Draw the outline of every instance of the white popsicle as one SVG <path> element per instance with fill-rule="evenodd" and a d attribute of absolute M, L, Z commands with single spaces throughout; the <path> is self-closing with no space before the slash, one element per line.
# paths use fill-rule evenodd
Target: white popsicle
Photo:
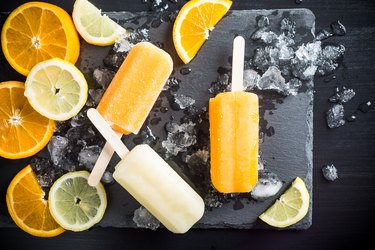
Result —
<path fill-rule="evenodd" d="M 87 113 L 89 118 L 116 152 L 122 159 L 116 167 L 113 176 L 116 181 L 122 186 L 143 206 L 159 220 L 166 228 L 175 233 L 185 233 L 203 216 L 204 210 L 204 203 L 201 197 L 148 145 L 138 145 L 129 152 L 120 139 L 95 109 L 89 109 Z"/>

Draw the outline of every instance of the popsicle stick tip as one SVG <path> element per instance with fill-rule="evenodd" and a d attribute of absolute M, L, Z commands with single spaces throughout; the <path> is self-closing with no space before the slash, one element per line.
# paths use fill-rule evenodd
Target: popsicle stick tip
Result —
<path fill-rule="evenodd" d="M 243 91 L 243 78 L 244 64 L 245 44 L 245 40 L 242 36 L 238 36 L 234 38 L 233 45 L 233 49 L 232 70 L 232 76 L 231 91 Z"/>
<path fill-rule="evenodd" d="M 236 36 L 234 39 L 234 43 L 244 44 L 243 45 L 245 44 L 245 41 L 244 37 L 240 36 Z"/>

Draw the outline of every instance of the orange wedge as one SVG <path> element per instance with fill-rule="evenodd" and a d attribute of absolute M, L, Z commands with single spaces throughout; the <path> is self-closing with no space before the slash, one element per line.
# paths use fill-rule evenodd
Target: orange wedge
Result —
<path fill-rule="evenodd" d="M 35 154 L 46 146 L 53 134 L 55 126 L 55 122 L 41 115 L 32 108 L 24 95 L 24 83 L 15 81 L 9 81 L 0 83 L 0 157 L 15 159 L 25 158 Z"/>
<path fill-rule="evenodd" d="M 233 3 L 228 0 L 191 0 L 184 5 L 179 12 L 174 24 L 173 31 L 173 40 L 175 48 L 179 56 L 185 64 L 189 63 L 195 56 L 201 47 L 208 38 L 209 36 L 209 32 L 213 30 L 215 26 L 223 17 L 227 12 Z"/>
<path fill-rule="evenodd" d="M 1 42 L 4 55 L 11 66 L 20 73 L 26 76 L 32 67 L 39 62 L 55 57 L 66 60 L 74 64 L 78 60 L 80 46 L 79 37 L 74 26 L 72 19 L 68 13 L 58 6 L 42 2 L 30 2 L 22 5 L 11 12 L 4 24 L 1 35 Z"/>
<path fill-rule="evenodd" d="M 51 237 L 56 236 L 64 232 L 65 230 L 57 224 L 51 215 L 48 206 L 48 202 L 44 199 L 45 193 L 41 188 L 34 173 L 29 165 L 17 174 L 11 182 L 8 188 L 6 196 L 6 201 L 9 213 L 16 224 L 24 231 L 32 235 L 42 237 Z"/>

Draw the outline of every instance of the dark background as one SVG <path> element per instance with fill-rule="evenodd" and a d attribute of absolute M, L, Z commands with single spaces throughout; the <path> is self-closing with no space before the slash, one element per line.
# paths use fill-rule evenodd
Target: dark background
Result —
<path fill-rule="evenodd" d="M 334 73 L 337 79 L 326 83 L 327 77 L 315 77 L 314 126 L 313 215 L 313 226 L 305 231 L 251 230 L 191 230 L 183 235 L 175 235 L 163 229 L 155 231 L 137 229 L 95 228 L 89 231 L 79 233 L 67 232 L 52 239 L 42 239 L 31 236 L 17 228 L 0 228 L 1 248 L 48 249 L 106 249 L 113 248 L 136 249 L 303 249 L 344 249 L 349 248 L 360 249 L 368 243 L 371 249 L 375 229 L 375 112 L 374 107 L 366 114 L 358 112 L 356 121 L 336 129 L 328 129 L 325 120 L 325 113 L 329 107 L 328 99 L 333 93 L 334 87 L 340 84 L 353 88 L 356 93 L 354 99 L 344 106 L 347 113 L 355 112 L 359 104 L 369 100 L 375 105 L 375 0 L 304 0 L 300 5 L 291 0 L 238 0 L 233 3 L 232 9 L 266 9 L 289 8 L 307 8 L 313 11 L 316 17 L 316 31 L 329 27 L 331 22 L 339 20 L 347 27 L 347 36 L 337 37 L 329 40 L 345 45 L 346 51 L 343 62 L 339 69 Z M 140 0 L 92 0 L 93 3 L 104 11 L 144 11 L 150 8 Z M 321 166 L 334 163 L 339 171 L 339 179 L 334 182 L 328 182 L 322 177 Z M 0 81 L 20 79 L 24 79 L 7 68 L 0 68 Z M 10 11 L 26 1 L 1 1 L 0 12 Z M 71 13 L 74 0 L 49 0 Z M 0 168 L 14 167 L 21 169 L 19 165 L 21 161 L 11 162 L 0 158 Z M 165 0 L 173 10 L 186 2 L 181 0 L 176 4 Z"/>

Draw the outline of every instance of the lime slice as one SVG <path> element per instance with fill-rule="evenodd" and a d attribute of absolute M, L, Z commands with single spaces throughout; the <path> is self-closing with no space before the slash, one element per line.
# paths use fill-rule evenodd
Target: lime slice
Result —
<path fill-rule="evenodd" d="M 89 174 L 87 171 L 77 171 L 68 173 L 59 178 L 52 186 L 50 190 L 48 199 L 50 211 L 53 217 L 60 226 L 67 230 L 76 231 L 83 231 L 88 229 L 100 221 L 104 215 L 107 205 L 107 201 L 105 189 L 101 183 L 94 187 L 90 186 L 87 181 Z"/>
<path fill-rule="evenodd" d="M 87 42 L 91 44 L 102 46 L 110 45 L 114 43 L 119 36 L 125 31 L 125 29 L 105 15 L 102 15 L 101 10 L 95 7 L 93 4 L 86 0 L 76 0 L 73 9 L 72 17 L 76 28 L 79 33 L 83 38 Z"/>
<path fill-rule="evenodd" d="M 296 223 L 302 219 L 307 213 L 309 207 L 310 201 L 310 196 L 308 191 L 304 182 L 301 178 L 297 177 L 293 182 L 290 188 L 287 189 L 274 204 L 258 217 L 262 220 L 268 224 L 275 227 L 282 228 L 292 225 Z"/>
<path fill-rule="evenodd" d="M 64 121 L 76 115 L 86 103 L 88 92 L 88 85 L 83 75 L 80 70 L 70 63 L 61 59 L 55 58 L 38 63 L 34 66 L 27 77 L 25 84 L 25 92 L 24 94 L 33 108 L 42 115 L 53 120 Z"/>

